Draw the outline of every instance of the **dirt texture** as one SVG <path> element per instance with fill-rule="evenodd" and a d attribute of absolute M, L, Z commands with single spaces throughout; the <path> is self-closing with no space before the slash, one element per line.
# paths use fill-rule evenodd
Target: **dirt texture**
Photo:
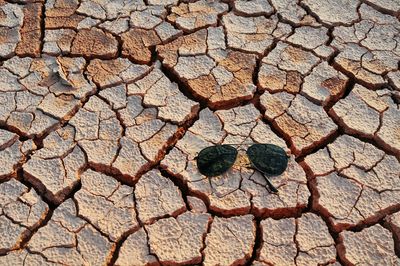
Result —
<path fill-rule="evenodd" d="M 0 0 L 0 265 L 118 265 L 123 266 L 158 265 L 289 265 L 298 266 L 321 265 L 400 265 L 400 0 L 17 0 Z M 287 168 L 281 175 L 267 177 L 253 167 L 245 152 L 253 143 L 269 143 L 281 147 L 288 156 Z M 206 177 L 199 172 L 196 159 L 202 149 L 219 144 L 234 144 L 239 153 L 233 166 L 220 176 Z M 266 178 L 277 188 L 278 193 L 271 193 Z"/>

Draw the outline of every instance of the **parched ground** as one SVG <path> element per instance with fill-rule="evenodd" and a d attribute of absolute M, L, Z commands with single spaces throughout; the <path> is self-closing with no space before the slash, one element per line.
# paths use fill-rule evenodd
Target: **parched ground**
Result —
<path fill-rule="evenodd" d="M 400 265 L 400 0 L 253 0 L 0 0 L 0 265 L 295 265 Z M 280 176 L 270 178 L 280 193 L 269 194 L 263 175 L 246 167 L 248 161 L 244 152 L 249 143 L 271 143 L 283 147 L 290 155 L 288 169 Z M 222 176 L 207 178 L 198 172 L 195 159 L 200 149 L 220 143 L 245 143 L 234 166 Z"/>

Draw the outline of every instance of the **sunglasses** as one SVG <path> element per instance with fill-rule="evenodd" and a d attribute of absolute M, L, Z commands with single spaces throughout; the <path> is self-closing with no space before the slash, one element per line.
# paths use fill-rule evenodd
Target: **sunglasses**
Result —
<path fill-rule="evenodd" d="M 277 193 L 278 191 L 276 187 L 272 185 L 267 176 L 277 176 L 283 173 L 287 167 L 289 157 L 286 153 L 285 150 L 278 146 L 271 144 L 253 144 L 247 149 L 246 153 L 251 163 L 251 168 L 255 169 L 262 173 L 271 192 Z M 200 173 L 208 177 L 218 176 L 229 170 L 233 166 L 238 154 L 238 150 L 232 146 L 239 146 L 245 144 L 225 144 L 221 145 L 216 145 L 205 148 L 201 150 L 196 158 L 198 168 Z"/>

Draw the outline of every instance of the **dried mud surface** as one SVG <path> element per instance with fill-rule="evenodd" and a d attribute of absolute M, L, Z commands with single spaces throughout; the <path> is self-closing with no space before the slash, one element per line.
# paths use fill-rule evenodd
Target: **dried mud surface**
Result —
<path fill-rule="evenodd" d="M 364 265 L 400 265 L 400 1 L 393 0 L 114 0 L 0 0 L 0 265 Z M 252 143 L 271 143 L 282 147 L 289 155 L 288 169 L 281 175 L 269 178 L 280 193 L 269 193 L 264 176 L 250 167 L 244 150 Z M 200 174 L 196 165 L 196 156 L 206 146 L 241 142 L 237 161 L 229 171 L 217 177 L 208 178 Z"/>

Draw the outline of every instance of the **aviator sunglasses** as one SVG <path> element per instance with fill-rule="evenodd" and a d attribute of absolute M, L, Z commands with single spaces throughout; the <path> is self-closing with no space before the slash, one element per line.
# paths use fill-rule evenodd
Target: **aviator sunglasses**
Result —
<path fill-rule="evenodd" d="M 285 150 L 278 146 L 271 144 L 253 144 L 247 149 L 246 153 L 251 163 L 251 168 L 258 170 L 264 177 L 270 191 L 277 193 L 278 191 L 276 187 L 272 185 L 267 176 L 277 176 L 283 173 L 287 167 L 289 157 L 286 153 Z M 218 176 L 226 172 L 233 166 L 238 154 L 238 150 L 234 146 L 240 146 L 245 144 L 224 144 L 220 145 L 216 145 L 205 148 L 201 150 L 196 158 L 198 168 L 200 173 L 208 177 Z"/>

